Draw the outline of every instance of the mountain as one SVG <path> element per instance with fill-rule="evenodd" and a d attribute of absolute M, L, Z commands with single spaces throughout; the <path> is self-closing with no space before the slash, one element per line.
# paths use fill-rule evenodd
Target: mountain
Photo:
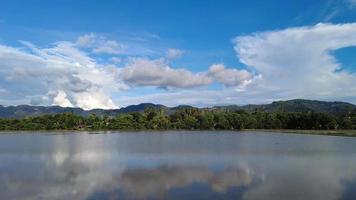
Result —
<path fill-rule="evenodd" d="M 80 108 L 72 108 L 56 106 L 32 106 L 28 105 L 10 106 L 5 107 L 0 105 L 0 118 L 22 118 L 28 116 L 37 116 L 47 114 L 56 114 L 68 112 L 83 116 L 87 116 L 91 114 L 95 114 L 99 116 L 105 115 L 114 116 L 120 113 L 141 112 L 150 107 L 157 109 L 164 109 L 168 113 L 173 113 L 181 109 L 195 108 L 188 105 L 182 105 L 174 107 L 169 107 L 159 104 L 143 103 L 136 105 L 132 105 L 118 109 L 110 109 L 108 110 L 102 109 L 84 110 Z M 356 109 L 356 105 L 344 102 L 332 102 L 298 99 L 293 99 L 295 100 L 278 101 L 267 104 L 256 105 L 252 104 L 241 106 L 236 105 L 222 106 L 218 106 L 211 108 L 214 109 L 241 110 L 248 112 L 260 111 L 271 112 L 277 111 L 288 112 L 316 112 L 342 115 Z"/>
<path fill-rule="evenodd" d="M 58 106 L 47 106 L 49 107 L 43 106 L 36 106 L 24 105 L 21 105 L 17 106 L 7 106 L 9 107 L 0 106 L 0 117 L 3 118 L 19 118 L 27 116 L 35 116 L 47 114 L 55 114 L 67 112 L 71 112 L 77 115 L 86 115 L 86 111 L 80 108 L 66 108 Z"/>
<path fill-rule="evenodd" d="M 168 107 L 164 106 L 164 105 L 148 103 L 143 103 L 136 105 L 132 105 L 119 109 L 119 112 L 122 113 L 138 112 L 142 112 L 143 111 L 147 108 L 152 107 L 150 108 L 161 109 L 168 109 Z"/>
<path fill-rule="evenodd" d="M 48 114 L 54 115 L 52 114 L 67 113 L 74 113 L 75 115 L 86 116 L 91 115 L 89 114 L 94 114 L 99 116 L 106 115 L 114 116 L 120 113 L 143 112 L 146 108 L 151 107 L 157 109 L 169 109 L 162 105 L 155 104 L 149 103 L 143 103 L 136 105 L 131 105 L 123 108 L 117 109 L 100 109 L 84 110 L 80 108 L 75 108 L 55 106 L 33 106 L 27 105 L 11 106 L 5 107 L 0 105 L 0 118 L 22 118 L 28 116 L 36 116 Z"/>
<path fill-rule="evenodd" d="M 334 114 L 344 114 L 356 109 L 356 105 L 350 103 L 342 102 L 336 102 L 338 101 L 332 102 L 312 100 L 298 99 L 282 101 L 276 101 L 269 104 L 265 104 L 259 105 L 252 104 L 241 106 L 231 105 L 227 106 L 223 106 L 217 107 L 221 109 L 236 110 L 243 110 L 249 112 L 258 111 L 273 112 L 277 111 L 286 112 L 314 112 Z"/>

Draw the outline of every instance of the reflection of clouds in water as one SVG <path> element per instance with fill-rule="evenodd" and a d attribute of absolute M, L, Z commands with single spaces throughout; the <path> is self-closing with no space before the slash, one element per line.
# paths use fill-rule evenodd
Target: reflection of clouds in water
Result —
<path fill-rule="evenodd" d="M 7 173 L 0 173 L 0 188 L 1 198 L 8 199 L 30 200 L 35 199 L 88 199 L 94 194 L 102 192 L 115 193 L 123 191 L 127 198 L 144 198 L 151 197 L 156 198 L 165 196 L 169 190 L 178 187 L 188 187 L 194 183 L 201 183 L 208 184 L 216 192 L 223 192 L 230 187 L 236 187 L 249 185 L 252 181 L 255 175 L 252 169 L 249 169 L 246 165 L 213 171 L 206 166 L 159 166 L 148 168 L 134 168 L 126 169 L 127 163 L 125 156 L 121 155 L 117 157 L 111 153 L 112 149 L 107 148 L 106 141 L 100 139 L 90 140 L 86 138 L 81 140 L 76 140 L 77 138 L 68 139 L 67 137 L 57 136 L 56 139 L 51 141 L 51 151 L 37 156 L 31 155 L 21 156 L 20 159 L 15 158 L 17 154 L 13 155 L 9 160 L 5 160 L 0 157 L 1 161 L 6 161 L 0 164 L 0 170 Z M 25 166 L 23 167 L 15 167 L 10 171 L 15 159 L 19 165 Z"/>
<path fill-rule="evenodd" d="M 43 176 L 53 177 L 55 181 L 50 183 L 49 187 L 45 188 L 43 195 L 45 195 L 45 199 L 68 199 L 68 197 L 76 199 L 86 199 L 94 191 L 99 187 L 111 180 L 112 176 L 112 171 L 119 171 L 123 170 L 121 163 L 115 163 L 118 165 L 112 166 L 109 162 L 112 157 L 110 150 L 106 148 L 106 141 L 103 137 L 97 138 L 93 138 L 89 137 L 83 138 L 78 137 L 70 138 L 74 140 L 68 140 L 68 137 L 60 136 L 54 141 L 54 151 L 51 156 L 53 160 L 48 160 L 46 163 L 49 172 Z"/>
<path fill-rule="evenodd" d="M 121 174 L 118 179 L 118 183 L 124 191 L 126 193 L 134 196 L 138 198 L 144 198 L 150 196 L 154 196 L 159 197 L 164 196 L 169 189 L 176 187 L 182 187 L 190 184 L 193 182 L 201 182 L 212 176 L 213 176 L 213 172 L 206 168 L 183 168 L 185 167 L 180 168 L 159 167 L 160 168 L 148 169 L 140 169 L 128 170 Z"/>
<path fill-rule="evenodd" d="M 215 137 L 203 135 L 195 135 L 195 140 L 189 144 L 192 135 L 179 135 L 182 139 L 173 138 L 171 143 L 159 137 L 146 136 L 151 139 L 146 143 L 146 139 L 141 136 L 124 135 L 101 135 L 95 136 L 82 135 L 41 137 L 40 146 L 32 147 L 35 142 L 30 145 L 22 141 L 13 149 L 0 139 L 0 145 L 4 150 L 0 150 L 0 199 L 17 199 L 21 200 L 44 199 L 98 199 L 102 198 L 107 199 L 161 199 L 170 198 L 183 199 L 193 192 L 197 200 L 206 192 L 222 199 L 229 197 L 236 197 L 235 193 L 231 196 L 223 194 L 231 194 L 231 190 L 240 191 L 237 199 L 271 199 L 275 200 L 284 199 L 321 199 L 325 200 L 342 199 L 347 195 L 355 197 L 349 188 L 356 184 L 345 184 L 356 182 L 356 161 L 353 149 L 355 143 L 351 140 L 328 137 L 319 142 L 320 137 L 306 137 L 299 141 L 297 136 L 284 136 L 292 139 L 291 143 L 278 137 L 279 145 L 274 145 L 275 140 L 270 140 L 273 135 L 259 136 L 246 140 L 247 135 L 243 135 L 244 140 L 233 140 L 237 135 L 219 135 Z M 183 191 L 188 192 L 184 195 L 176 194 Z M 174 149 L 169 144 L 176 142 Z M 196 185 L 204 186 L 196 190 Z M 216 143 L 218 136 L 220 142 Z M 143 143 L 144 147 L 138 146 Z M 116 140 L 112 138 L 121 137 Z"/>
<path fill-rule="evenodd" d="M 318 200 L 316 199 L 325 200 L 340 199 L 341 193 L 342 192 L 340 183 L 335 180 L 323 180 L 323 177 L 314 176 L 309 174 L 300 174 L 295 175 L 279 173 L 274 176 L 268 179 L 264 183 L 257 187 L 252 189 L 245 194 L 245 200 L 262 200 L 267 199 L 280 200 L 291 199 L 289 200 L 298 199 L 309 199 Z M 315 178 L 320 178 L 316 183 Z"/>
<path fill-rule="evenodd" d="M 34 166 L 42 170 L 36 174 L 29 174 L 25 172 L 18 174 L 14 171 L 6 177 L 1 175 L 0 185 L 6 192 L 1 191 L 2 198 L 11 199 L 87 199 L 98 193 L 108 197 L 118 197 L 130 199 L 164 199 L 172 197 L 169 192 L 176 188 L 188 188 L 195 183 L 199 183 L 209 186 L 212 192 L 223 194 L 231 188 L 242 187 L 247 188 L 241 198 L 248 200 L 253 199 L 271 199 L 275 200 L 284 199 L 321 199 L 326 200 L 341 199 L 345 188 L 344 180 L 354 180 L 355 174 L 353 170 L 344 170 L 340 164 L 329 164 L 319 169 L 313 167 L 322 165 L 316 161 L 310 160 L 302 161 L 298 159 L 292 159 L 286 162 L 278 162 L 280 166 L 264 163 L 268 166 L 262 170 L 267 174 L 261 173 L 245 165 L 238 166 L 216 170 L 212 170 L 205 166 L 161 166 L 149 168 L 137 168 L 123 169 L 108 166 L 107 160 L 101 164 L 91 164 L 82 160 L 77 161 L 69 156 L 60 166 L 52 160 L 50 164 Z M 6 196 L 9 192 L 14 195 Z"/>
<path fill-rule="evenodd" d="M 150 169 L 135 169 L 124 171 L 117 180 L 118 183 L 125 193 L 132 195 L 136 198 L 161 197 L 165 195 L 171 189 L 179 187 L 187 187 L 194 183 L 202 183 L 207 184 L 216 192 L 225 192 L 228 188 L 233 187 L 247 186 L 251 184 L 255 174 L 252 170 L 247 167 L 228 168 L 221 171 L 213 171 L 204 167 L 171 167 L 161 166 L 161 167 Z"/>
<path fill-rule="evenodd" d="M 111 180 L 113 170 L 118 171 L 123 170 L 119 162 L 113 167 L 109 162 L 112 155 L 105 148 L 105 141 L 100 139 L 81 141 L 69 140 L 68 137 L 60 136 L 52 137 L 52 145 L 49 152 L 40 152 L 42 154 L 21 156 L 16 154 L 8 160 L 1 159 L 0 170 L 7 173 L 0 173 L 0 187 L 1 199 L 24 199 L 28 200 L 35 199 L 85 199 L 100 186 L 104 185 Z M 95 143 L 95 149 L 91 143 Z M 20 168 L 18 165 L 24 165 Z"/>
<path fill-rule="evenodd" d="M 109 148 L 108 150 L 106 144 L 108 141 L 103 137 L 94 138 L 90 137 L 75 137 L 69 138 L 64 135 L 57 135 L 53 141 L 52 154 L 51 156 L 53 157 L 54 163 L 59 165 L 63 163 L 67 159 L 90 164 L 91 165 L 99 165 L 106 160 L 111 159 L 111 152 Z"/>
<path fill-rule="evenodd" d="M 340 154 L 340 159 L 327 159 L 312 157 L 300 159 L 296 158 L 289 158 L 282 162 L 276 162 L 272 165 L 268 166 L 264 171 L 268 172 L 263 182 L 257 186 L 247 191 L 244 196 L 244 199 L 249 200 L 260 200 L 269 199 L 278 200 L 293 199 L 334 200 L 341 199 L 346 188 L 345 181 L 356 180 L 356 165 L 355 160 L 350 157 L 342 157 Z M 355 166 L 354 168 L 350 167 L 351 166 Z"/>
<path fill-rule="evenodd" d="M 91 184 L 92 180 L 100 181 L 100 176 L 95 175 L 90 167 L 77 163 L 64 162 L 59 168 L 52 164 L 46 166 L 42 164 L 33 166 L 29 165 L 25 168 L 9 171 L 11 170 L 7 170 L 6 175 L 2 174 L 0 178 L 1 198 L 8 199 L 69 199 L 73 198 L 78 199 L 83 199 L 86 194 L 90 193 L 93 188 Z M 7 167 L 12 167 L 8 165 Z"/>
<path fill-rule="evenodd" d="M 1 176 L 1 181 L 0 186 L 4 189 L 2 198 L 9 199 L 87 199 L 92 195 L 99 192 L 110 194 L 109 196 L 118 196 L 117 192 L 123 191 L 128 199 L 144 199 L 149 197 L 156 198 L 164 198 L 169 190 L 178 187 L 188 187 L 194 183 L 201 183 L 208 184 L 216 192 L 223 192 L 231 187 L 248 186 L 252 182 L 254 173 L 251 173 L 251 169 L 241 167 L 228 169 L 216 172 L 204 167 L 161 167 L 149 169 L 133 169 L 121 171 L 110 171 L 113 169 L 95 168 L 67 160 L 60 166 L 56 167 L 56 164 L 48 165 L 54 168 L 44 168 L 40 174 L 31 174 L 26 177 L 21 174 L 8 174 L 10 177 L 6 181 L 4 176 Z"/>
<path fill-rule="evenodd" d="M 251 169 L 247 167 L 239 167 L 241 168 L 233 169 L 229 169 L 222 172 L 217 176 L 215 176 L 208 180 L 208 181 L 211 185 L 213 190 L 219 192 L 225 192 L 229 187 L 244 186 L 250 185 L 255 177 L 255 172 Z M 257 177 L 260 178 L 262 177 Z"/>

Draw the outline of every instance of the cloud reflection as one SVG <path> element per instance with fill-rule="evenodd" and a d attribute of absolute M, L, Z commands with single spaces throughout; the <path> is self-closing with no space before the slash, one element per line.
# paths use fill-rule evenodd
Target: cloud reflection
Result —
<path fill-rule="evenodd" d="M 35 166 L 39 171 L 34 170 L 18 169 L 6 174 L 1 174 L 0 181 L 2 197 L 8 199 L 89 199 L 94 195 L 99 193 L 106 194 L 103 196 L 117 196 L 123 191 L 125 199 L 141 199 L 154 198 L 164 199 L 168 194 L 170 190 L 177 188 L 189 188 L 193 183 L 207 184 L 214 192 L 221 193 L 232 187 L 248 186 L 253 181 L 255 174 L 249 168 L 245 167 L 229 168 L 221 170 L 215 171 L 205 167 L 171 166 L 173 167 L 163 166 L 149 169 L 145 168 L 129 169 L 116 172 L 104 167 L 103 166 L 96 168 L 72 161 L 70 162 L 65 162 L 59 166 L 55 164 L 51 165 L 41 165 Z"/>
<path fill-rule="evenodd" d="M 243 167 L 241 166 L 233 168 L 227 168 L 223 170 L 214 171 L 205 167 L 180 167 L 176 166 L 172 167 L 162 166 L 161 167 L 150 169 L 133 169 L 125 171 L 120 175 L 117 181 L 118 185 L 122 188 L 124 192 L 137 198 L 142 199 L 149 197 L 164 197 L 171 189 L 178 188 L 188 187 L 195 183 L 199 183 L 209 185 L 214 192 L 223 192 L 232 187 L 249 186 L 255 177 L 255 173 L 247 167 Z"/>
<path fill-rule="evenodd" d="M 280 139 L 277 148 L 271 135 L 262 139 L 259 134 L 256 139 L 244 140 L 237 140 L 233 147 L 226 144 L 233 138 L 241 135 L 217 135 L 221 141 L 216 144 L 216 138 L 203 135 L 205 143 L 189 143 L 185 140 L 173 140 L 177 147 L 185 143 L 185 151 L 172 145 L 162 148 L 162 144 L 167 144 L 167 140 L 162 140 L 161 135 L 153 136 L 151 132 L 144 140 L 140 141 L 137 136 L 132 138 L 130 134 L 113 135 L 37 136 L 39 146 L 11 135 L 11 140 L 5 136 L 0 141 L 0 199 L 34 200 L 43 199 L 65 200 L 70 199 L 86 200 L 91 199 L 240 199 L 248 200 L 269 199 L 277 200 L 281 199 L 321 199 L 325 200 L 348 199 L 355 199 L 354 189 L 356 184 L 356 163 L 354 147 L 356 143 L 352 140 L 332 137 L 327 137 L 322 141 L 318 136 L 308 137 L 301 136 L 304 143 L 296 143 L 298 136 L 284 136 L 293 138 L 292 142 Z M 217 155 L 210 147 L 214 145 L 224 156 Z M 183 134 L 179 137 L 194 137 Z M 121 136 L 116 141 L 114 136 Z M 201 135 L 195 135 L 199 140 Z"/>

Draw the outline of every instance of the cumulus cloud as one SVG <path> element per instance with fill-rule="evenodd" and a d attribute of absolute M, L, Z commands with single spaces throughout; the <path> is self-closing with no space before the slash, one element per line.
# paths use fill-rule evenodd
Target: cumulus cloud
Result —
<path fill-rule="evenodd" d="M 229 87 L 234 86 L 239 86 L 239 85 L 243 86 L 247 85 L 251 82 L 252 78 L 252 74 L 246 70 L 230 69 L 226 69 L 224 64 L 214 64 L 209 68 L 208 72 L 208 76 L 209 76 L 216 80 L 220 83 L 224 85 Z"/>
<path fill-rule="evenodd" d="M 171 49 L 168 49 L 166 54 L 166 58 L 171 60 L 172 59 L 178 58 L 182 56 L 184 52 L 184 51 L 179 49 L 175 49 L 169 48 Z"/>
<path fill-rule="evenodd" d="M 150 59 L 137 58 L 139 59 L 132 59 L 125 67 L 121 69 L 120 78 L 125 82 L 131 85 L 138 86 L 154 86 L 162 88 L 190 88 L 202 86 L 210 84 L 212 81 L 212 79 L 208 77 L 203 73 L 198 73 L 194 74 L 190 71 L 185 69 L 175 69 L 171 67 L 166 63 L 164 59 L 148 60 Z"/>
<path fill-rule="evenodd" d="M 120 78 L 125 82 L 131 85 L 138 86 L 155 86 L 161 88 L 192 88 L 209 85 L 213 82 L 217 82 L 229 87 L 236 86 L 242 87 L 249 84 L 252 80 L 252 74 L 245 70 L 231 69 L 226 69 L 223 64 L 216 64 L 211 66 L 208 71 L 204 72 L 194 73 L 188 70 L 180 68 L 178 69 L 173 68 L 163 59 L 152 60 L 139 58 L 137 59 L 133 59 L 128 64 L 128 65 L 121 69 Z"/>
<path fill-rule="evenodd" d="M 65 92 L 61 90 L 59 90 L 57 95 L 55 96 L 53 100 L 54 104 L 63 106 L 64 107 L 71 107 L 73 106 L 71 102 L 69 101 Z"/>
<path fill-rule="evenodd" d="M 27 42 L 22 42 L 28 48 L 21 48 L 21 49 L 0 45 L 0 75 L 2 78 L 2 87 L 13 93 L 18 98 L 25 98 L 29 96 L 46 96 L 51 99 L 51 103 L 62 106 L 77 106 L 85 109 L 98 108 L 114 108 L 116 107 L 110 97 L 110 93 L 116 90 L 122 86 L 115 78 L 114 73 L 115 69 L 110 67 L 102 66 L 83 52 L 75 48 L 74 44 L 69 42 L 58 42 L 53 47 L 47 48 L 39 48 L 32 44 Z"/>
<path fill-rule="evenodd" d="M 259 87 L 255 88 L 257 90 L 269 90 L 283 94 L 284 98 L 335 98 L 347 96 L 351 94 L 356 94 L 356 86 L 352 85 L 356 80 L 355 74 L 344 70 L 341 65 L 332 53 L 336 50 L 347 47 L 356 46 L 356 23 L 350 23 L 348 24 L 318 24 L 314 26 L 298 27 L 281 30 L 257 33 L 250 35 L 237 37 L 234 41 L 237 55 L 241 62 L 256 71 L 262 75 L 262 81 Z"/>
<path fill-rule="evenodd" d="M 212 65 L 206 73 L 212 81 L 214 80 L 228 87 L 222 90 L 210 90 L 206 89 L 197 91 L 176 91 L 168 93 L 159 93 L 139 96 L 123 97 L 119 100 L 124 104 L 131 102 L 150 102 L 161 103 L 173 106 L 179 104 L 189 104 L 197 106 L 207 106 L 220 104 L 233 104 L 266 103 L 276 100 L 299 98 L 305 98 L 329 100 L 349 100 L 355 97 L 356 91 L 356 74 L 343 69 L 342 65 L 334 56 L 333 52 L 339 49 L 356 46 L 356 23 L 350 23 L 348 24 L 319 24 L 312 26 L 299 27 L 273 31 L 261 32 L 238 37 L 234 39 L 235 48 L 239 61 L 246 65 L 248 71 L 235 69 L 230 69 L 221 64 Z M 239 86 L 231 87 L 234 83 L 239 84 Z M 242 85 L 246 88 L 241 89 Z"/>
<path fill-rule="evenodd" d="M 13 94 L 5 98 L 22 99 L 27 99 L 27 103 L 35 105 L 45 104 L 46 105 L 52 104 L 67 107 L 80 107 L 85 109 L 100 108 L 117 108 L 110 96 L 118 92 L 133 87 L 137 87 L 150 86 L 167 89 L 190 89 L 198 87 L 207 86 L 213 82 L 217 82 L 229 87 L 235 86 L 242 87 L 250 82 L 252 75 L 245 70 L 227 69 L 223 64 L 213 65 L 209 70 L 195 73 L 183 68 L 175 68 L 169 65 L 169 60 L 162 58 L 155 59 L 139 58 L 130 58 L 122 68 L 114 65 L 105 65 L 101 64 L 79 47 L 83 48 L 92 45 L 93 35 L 87 35 L 80 38 L 74 43 L 67 41 L 60 41 L 47 48 L 40 48 L 29 42 L 21 42 L 24 46 L 20 48 L 16 48 L 0 45 L 0 72 L 2 91 L 9 91 Z M 123 63 L 121 59 L 114 57 L 110 61 Z"/>
<path fill-rule="evenodd" d="M 166 57 L 134 58 L 122 55 L 113 55 L 109 57 L 94 55 L 95 51 L 100 52 L 99 46 L 115 45 L 104 37 L 93 34 L 88 34 L 78 38 L 75 42 L 63 41 L 57 42 L 46 48 L 40 48 L 28 42 L 21 42 L 24 46 L 16 48 L 0 44 L 0 94 L 7 94 L 1 95 L 0 102 L 17 102 L 21 99 L 20 103 L 47 104 L 55 104 L 65 106 L 78 106 L 86 109 L 97 108 L 116 108 L 111 96 L 116 97 L 118 102 L 126 104 L 148 102 L 161 103 L 169 105 L 188 104 L 199 106 L 207 106 L 221 104 L 265 103 L 275 100 L 297 98 L 307 98 L 331 100 L 354 97 L 356 93 L 356 88 L 353 84 L 356 80 L 355 73 L 345 70 L 340 62 L 334 56 L 333 52 L 339 49 L 356 46 L 356 23 L 346 24 L 323 24 L 256 33 L 234 38 L 234 48 L 241 63 L 245 65 L 245 69 L 227 67 L 223 64 L 213 64 L 208 69 L 198 72 L 194 72 L 186 68 L 176 68 L 170 63 L 171 59 L 181 55 L 181 50 L 173 49 L 168 51 Z M 126 90 L 132 87 L 144 87 L 146 86 L 162 88 L 167 90 L 145 95 L 127 97 L 119 95 L 121 90 Z M 217 90 L 209 89 L 209 85 L 216 83 L 225 86 Z"/>

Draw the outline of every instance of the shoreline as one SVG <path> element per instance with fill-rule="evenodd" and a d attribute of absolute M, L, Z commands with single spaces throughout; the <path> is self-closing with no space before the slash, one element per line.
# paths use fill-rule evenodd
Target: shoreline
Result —
<path fill-rule="evenodd" d="M 309 130 L 291 129 L 244 129 L 241 131 L 251 131 L 270 132 L 276 133 L 293 134 L 314 135 L 331 136 L 337 136 L 352 137 L 356 137 L 356 130 Z"/>
<path fill-rule="evenodd" d="M 147 132 L 156 132 L 160 133 L 171 131 L 177 131 L 194 132 L 205 131 L 212 132 L 216 131 L 237 132 L 253 132 L 253 131 L 257 132 L 289 134 L 317 135 L 326 136 L 335 136 L 352 137 L 356 137 L 356 130 L 311 130 L 289 129 L 252 129 L 230 130 L 193 130 L 179 129 L 181 130 L 173 129 L 169 129 L 165 130 L 1 130 L 0 135 L 5 134 L 42 134 L 53 135 L 82 133 L 95 134 L 106 134 L 118 132 L 130 132 L 134 133 Z"/>

